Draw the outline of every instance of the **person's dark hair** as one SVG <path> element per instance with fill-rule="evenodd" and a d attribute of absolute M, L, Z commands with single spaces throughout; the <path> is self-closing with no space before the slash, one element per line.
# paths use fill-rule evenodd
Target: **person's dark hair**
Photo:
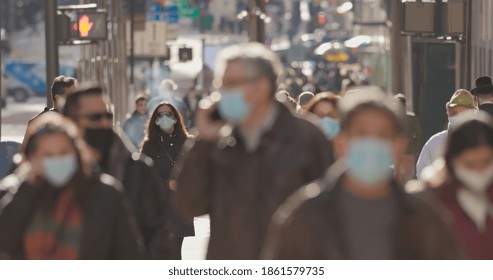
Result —
<path fill-rule="evenodd" d="M 141 150 L 145 143 L 147 143 L 156 148 L 159 144 L 159 140 L 158 140 L 163 132 L 160 128 L 156 123 L 157 115 L 159 108 L 166 105 L 170 108 L 174 115 L 177 121 L 174 125 L 174 133 L 176 133 L 178 139 L 184 140 L 190 137 L 190 136 L 187 130 L 182 116 L 175 106 L 168 102 L 162 102 L 157 106 L 156 106 L 149 118 L 147 122 L 146 129 L 146 133 L 143 141 L 140 148 Z"/>
<path fill-rule="evenodd" d="M 50 92 L 51 92 L 53 102 L 55 102 L 55 96 L 58 95 L 62 95 L 64 94 L 66 89 L 76 85 L 77 84 L 77 80 L 76 79 L 72 77 L 67 77 L 62 75 L 57 77 L 53 80 L 53 81 Z"/>
<path fill-rule="evenodd" d="M 466 112 L 459 115 L 460 120 L 458 124 L 451 129 L 449 131 L 445 148 L 445 161 L 449 172 L 453 174 L 452 161 L 458 156 L 466 150 L 482 146 L 487 146 L 493 149 L 493 119 L 488 114 L 481 111 L 478 111 L 474 113 L 470 112 Z"/>
<path fill-rule="evenodd" d="M 92 174 L 88 149 L 85 143 L 80 136 L 77 127 L 69 120 L 57 113 L 53 112 L 48 112 L 33 120 L 26 133 L 26 140 L 21 146 L 19 152 L 23 157 L 29 160 L 39 147 L 38 142 L 44 136 L 56 134 L 62 134 L 68 139 L 75 151 L 78 164 L 78 169 L 76 172 L 72 181 L 75 182 L 76 192 L 79 202 L 83 203 L 87 197 L 88 191 L 87 186 L 93 184 L 89 182 L 92 180 L 91 174 Z"/>
<path fill-rule="evenodd" d="M 283 71 L 283 67 L 279 57 L 277 54 L 264 45 L 256 42 L 251 42 L 231 46 L 221 51 L 218 57 L 219 58 L 216 69 L 217 78 L 222 78 L 226 69 L 227 64 L 233 62 L 239 62 L 245 64 L 247 79 L 250 80 L 255 80 L 261 78 L 267 78 L 271 84 L 271 91 L 273 98 L 276 93 L 278 86 L 278 80 Z"/>
<path fill-rule="evenodd" d="M 62 112 L 63 115 L 73 120 L 77 120 L 78 110 L 79 112 L 80 99 L 85 96 L 101 96 L 105 97 L 104 91 L 102 87 L 98 85 L 94 84 L 87 84 L 79 87 L 73 92 L 67 95 L 65 102 Z"/>
<path fill-rule="evenodd" d="M 403 133 L 403 122 L 402 111 L 397 104 L 394 99 L 389 96 L 376 87 L 370 86 L 366 86 L 364 87 L 359 87 L 351 93 L 348 94 L 339 102 L 338 111 L 340 118 L 340 122 L 341 130 L 347 130 L 355 116 L 365 111 L 376 111 L 386 115 L 394 123 L 394 127 L 397 134 Z"/>
<path fill-rule="evenodd" d="M 333 107 L 337 110 L 339 102 L 341 98 L 335 94 L 331 92 L 323 92 L 317 94 L 311 99 L 309 103 L 305 105 L 305 108 L 306 112 L 314 113 L 315 108 L 319 103 L 324 102 L 330 103 Z"/>

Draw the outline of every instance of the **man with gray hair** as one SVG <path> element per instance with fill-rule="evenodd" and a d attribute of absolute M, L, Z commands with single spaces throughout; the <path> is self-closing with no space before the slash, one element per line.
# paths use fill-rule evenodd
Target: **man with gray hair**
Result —
<path fill-rule="evenodd" d="M 197 117 L 198 138 L 185 145 L 186 155 L 177 167 L 178 181 L 178 206 L 185 216 L 191 217 L 209 214 L 211 219 L 211 234 L 207 259 L 258 259 L 271 217 L 276 208 L 292 193 L 304 184 L 319 178 L 333 161 L 331 146 L 319 129 L 307 121 L 293 116 L 287 108 L 275 100 L 278 78 L 282 69 L 279 59 L 276 54 L 262 44 L 256 42 L 232 46 L 222 51 L 216 66 L 216 85 L 220 84 L 219 92 L 200 102 Z"/>

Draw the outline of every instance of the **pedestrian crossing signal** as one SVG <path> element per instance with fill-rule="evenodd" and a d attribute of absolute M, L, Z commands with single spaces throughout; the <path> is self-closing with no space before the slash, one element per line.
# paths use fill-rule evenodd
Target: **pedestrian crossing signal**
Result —
<path fill-rule="evenodd" d="M 108 31 L 107 22 L 107 17 L 106 12 L 89 11 L 87 12 L 79 12 L 77 22 L 73 24 L 72 29 L 76 32 L 78 39 L 83 40 L 106 40 Z"/>

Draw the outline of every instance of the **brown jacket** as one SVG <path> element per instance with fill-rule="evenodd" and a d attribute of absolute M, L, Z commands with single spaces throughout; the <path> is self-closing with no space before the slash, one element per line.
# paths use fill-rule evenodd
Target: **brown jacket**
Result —
<path fill-rule="evenodd" d="M 269 257 L 277 259 L 353 259 L 349 252 L 344 227 L 344 223 L 339 212 L 340 194 L 343 188 L 339 183 L 334 188 L 325 191 L 314 198 L 306 200 L 287 221 L 280 231 L 275 231 L 278 236 L 274 237 L 269 234 L 268 241 L 277 243 L 274 255 Z M 393 251 L 393 259 L 459 259 L 464 257 L 456 241 L 450 225 L 450 220 L 445 211 L 437 205 L 436 198 L 430 193 L 422 193 L 418 195 L 412 195 L 405 192 L 403 188 L 394 183 L 394 194 L 398 202 L 398 212 L 394 228 L 394 233 L 392 237 Z M 367 242 L 372 242 L 370 237 Z"/>
<path fill-rule="evenodd" d="M 190 217 L 209 214 L 211 221 L 211 234 L 207 259 L 258 259 L 270 219 L 274 211 L 290 194 L 303 185 L 320 177 L 324 171 L 333 161 L 331 146 L 319 129 L 305 120 L 295 117 L 282 104 L 277 104 L 279 110 L 276 120 L 271 130 L 263 135 L 260 146 L 252 153 L 247 152 L 239 134 L 235 131 L 224 138 L 232 145 L 220 147 L 224 139 L 217 142 L 220 144 L 197 141 L 186 155 L 178 180 L 178 205 L 186 216 Z M 192 146 L 188 142 L 185 146 Z"/>

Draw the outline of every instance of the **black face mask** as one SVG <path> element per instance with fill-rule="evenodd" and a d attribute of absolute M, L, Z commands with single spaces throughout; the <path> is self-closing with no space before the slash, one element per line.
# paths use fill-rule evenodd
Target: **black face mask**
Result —
<path fill-rule="evenodd" d="M 99 128 L 95 129 L 89 128 L 85 130 L 85 140 L 88 145 L 102 153 L 107 153 L 113 142 L 114 138 L 114 133 L 112 128 Z"/>

